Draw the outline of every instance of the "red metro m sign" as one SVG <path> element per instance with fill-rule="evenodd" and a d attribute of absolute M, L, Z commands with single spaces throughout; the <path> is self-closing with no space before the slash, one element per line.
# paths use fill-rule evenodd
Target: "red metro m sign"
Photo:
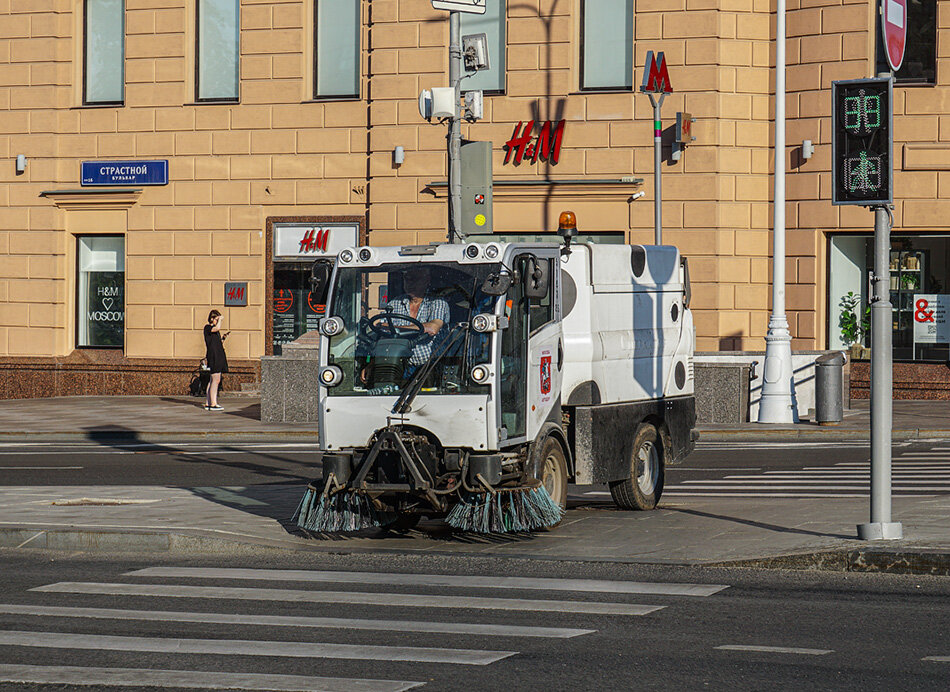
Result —
<path fill-rule="evenodd" d="M 640 87 L 640 92 L 653 93 L 672 93 L 672 87 L 663 51 L 655 54 L 653 51 L 648 51 L 646 57 L 643 75 L 643 80 Z"/>

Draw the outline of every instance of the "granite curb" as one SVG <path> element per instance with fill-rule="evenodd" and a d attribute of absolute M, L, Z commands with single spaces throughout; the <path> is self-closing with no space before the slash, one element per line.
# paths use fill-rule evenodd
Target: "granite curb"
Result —
<path fill-rule="evenodd" d="M 131 431 L 126 429 L 112 431 L 106 430 L 65 432 L 61 431 L 38 431 L 34 432 L 14 431 L 0 431 L 0 443 L 60 442 L 65 443 L 92 442 L 119 443 L 142 443 L 171 444 L 183 442 L 229 443 L 240 442 L 298 442 L 317 443 L 318 437 L 316 430 L 296 431 L 286 430 L 264 431 Z"/>
<path fill-rule="evenodd" d="M 262 551 L 320 553 L 339 555 L 381 554 L 406 556 L 419 554 L 458 557 L 466 555 L 540 561 L 685 566 L 696 567 L 880 573 L 940 576 L 950 576 L 950 549 L 899 547 L 891 549 L 875 547 L 850 548 L 775 555 L 739 560 L 668 560 L 627 556 L 615 558 L 509 552 L 493 555 L 479 551 L 467 552 L 428 550 L 423 552 L 385 548 L 343 546 L 329 542 L 304 543 L 299 541 L 273 539 L 200 529 L 157 530 L 146 528 L 121 530 L 95 527 L 0 526 L 0 548 L 95 552 L 154 553 L 228 555 L 258 553 Z"/>

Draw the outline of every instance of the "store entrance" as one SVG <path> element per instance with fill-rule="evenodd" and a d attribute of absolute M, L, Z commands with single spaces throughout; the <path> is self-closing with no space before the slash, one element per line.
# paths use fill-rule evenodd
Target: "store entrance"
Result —
<path fill-rule="evenodd" d="M 281 355 L 283 345 L 293 341 L 303 334 L 317 329 L 317 321 L 323 314 L 325 306 L 314 303 L 310 293 L 310 279 L 312 262 L 289 262 L 281 261 L 274 264 L 274 274 L 272 340 L 274 355 Z"/>

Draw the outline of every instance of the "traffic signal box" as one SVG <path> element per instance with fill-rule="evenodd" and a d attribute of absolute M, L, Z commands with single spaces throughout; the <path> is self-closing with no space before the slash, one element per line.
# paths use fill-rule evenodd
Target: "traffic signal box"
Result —
<path fill-rule="evenodd" d="M 870 206 L 891 204 L 893 196 L 892 173 L 892 78 L 876 78 L 833 82 L 833 158 L 832 177 L 834 205 L 856 204 Z"/>

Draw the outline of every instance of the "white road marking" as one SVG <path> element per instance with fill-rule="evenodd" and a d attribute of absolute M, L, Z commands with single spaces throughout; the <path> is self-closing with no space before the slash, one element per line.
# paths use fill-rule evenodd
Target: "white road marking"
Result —
<path fill-rule="evenodd" d="M 923 661 L 929 661 L 945 663 L 950 663 L 950 656 L 930 656 L 920 659 Z"/>
<path fill-rule="evenodd" d="M 834 652 L 832 650 L 790 647 L 779 647 L 746 645 L 722 645 L 714 648 L 720 650 L 743 651 L 755 652 L 778 653 L 809 655 L 826 655 Z"/>
<path fill-rule="evenodd" d="M 340 603 L 378 606 L 394 606 L 428 608 L 459 608 L 545 612 L 563 612 L 610 615 L 645 615 L 665 608 L 661 606 L 620 603 L 492 598 L 453 595 L 445 598 L 434 598 L 429 595 L 355 592 L 307 591 L 287 589 L 241 588 L 206 586 L 114 584 L 110 583 L 62 582 L 30 589 L 41 592 L 98 594 L 138 596 L 201 598 L 321 603 Z"/>
<path fill-rule="evenodd" d="M 729 587 L 724 585 L 716 585 L 599 580 L 423 574 L 263 569 L 163 567 L 151 567 L 126 573 L 122 576 L 280 581 L 323 582 L 338 583 L 435 586 L 469 588 L 493 588 L 608 593 L 696 596 L 710 596 Z"/>
<path fill-rule="evenodd" d="M 83 466 L 0 466 L 0 470 L 80 470 L 84 468 Z"/>
<path fill-rule="evenodd" d="M 169 637 L 142 637 L 22 631 L 0 631 L 0 645 L 43 648 L 76 649 L 183 654 L 202 654 L 336 659 L 487 665 L 519 653 L 514 651 L 498 651 L 420 647 L 410 647 L 361 644 L 356 645 L 331 643 L 211 639 L 189 639 Z"/>
<path fill-rule="evenodd" d="M 747 493 L 695 492 L 687 492 L 663 491 L 663 497 L 705 497 L 734 498 L 793 498 L 797 499 L 820 498 L 866 498 L 868 493 L 860 494 L 823 493 L 819 494 L 815 493 L 759 493 L 751 492 Z"/>
<path fill-rule="evenodd" d="M 270 674 L 232 673 L 175 670 L 28 665 L 0 664 L 0 681 L 12 683 L 105 687 L 119 686 L 136 687 L 148 686 L 170 688 L 229 690 L 233 689 L 284 692 L 400 692 L 423 686 L 422 682 L 336 678 Z"/>
<path fill-rule="evenodd" d="M 229 624 L 240 625 L 390 631 L 469 635 L 550 638 L 570 638 L 597 632 L 585 629 L 447 622 L 406 621 L 317 617 L 263 615 L 236 613 L 220 613 L 130 610 L 103 608 L 0 604 L 0 613 L 44 617 L 67 617 L 130 620 Z"/>
<path fill-rule="evenodd" d="M 788 490 L 796 490 L 802 487 L 797 485 L 773 485 L 751 486 L 748 482 L 741 484 L 730 484 L 711 486 L 701 486 L 691 487 L 685 483 L 668 486 L 672 489 L 689 490 L 693 489 L 698 490 L 718 489 L 729 490 L 755 489 Z M 907 487 L 892 485 L 892 491 L 949 491 L 950 487 L 944 486 Z M 828 485 L 828 489 L 842 491 L 858 491 L 867 489 L 870 484 L 856 485 L 836 485 Z M 806 488 L 812 490 L 817 490 L 821 488 Z"/>
<path fill-rule="evenodd" d="M 742 485 L 769 485 L 776 483 L 795 482 L 802 485 L 833 485 L 837 486 L 837 482 L 853 483 L 864 482 L 869 482 L 869 476 L 864 478 L 855 476 L 842 478 L 833 477 L 821 479 L 793 477 L 765 478 L 754 476 L 728 476 L 724 479 L 716 480 L 701 480 L 683 481 L 677 484 L 677 487 L 708 485 L 726 482 L 735 482 L 742 480 Z M 903 478 L 895 477 L 894 480 L 907 484 L 933 484 L 944 477 L 937 476 L 933 477 Z M 946 481 L 950 484 L 950 477 Z"/>

